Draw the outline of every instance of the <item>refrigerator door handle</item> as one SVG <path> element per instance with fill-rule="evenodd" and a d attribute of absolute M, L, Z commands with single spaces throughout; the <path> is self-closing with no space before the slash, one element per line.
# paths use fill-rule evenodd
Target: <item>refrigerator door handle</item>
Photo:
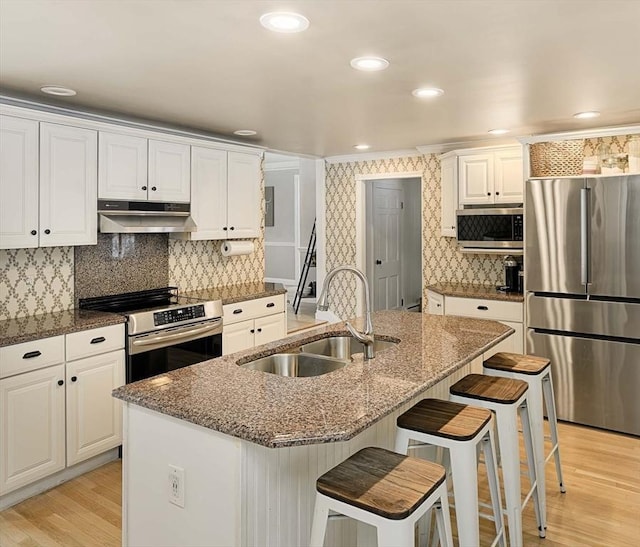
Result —
<path fill-rule="evenodd" d="M 580 234 L 581 256 L 581 283 L 585 286 L 589 284 L 591 276 L 590 265 L 590 188 L 582 188 L 580 191 L 581 209 L 580 222 Z"/>

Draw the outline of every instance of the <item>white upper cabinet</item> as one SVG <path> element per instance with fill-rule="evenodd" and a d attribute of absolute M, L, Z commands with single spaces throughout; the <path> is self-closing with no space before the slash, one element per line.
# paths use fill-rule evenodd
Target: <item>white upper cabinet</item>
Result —
<path fill-rule="evenodd" d="M 256 154 L 230 152 L 204 147 L 192 147 L 191 161 L 192 165 L 191 198 L 191 207 L 192 217 L 197 227 L 196 231 L 178 235 L 174 237 L 196 240 L 231 239 L 254 238 L 260 235 L 261 216 L 260 211 L 261 196 L 260 157 Z"/>
<path fill-rule="evenodd" d="M 261 191 L 260 178 L 260 159 L 258 155 L 234 152 L 228 152 L 228 186 L 227 195 L 228 199 L 227 216 L 227 238 L 250 238 L 259 236 L 261 219 L 260 214 Z"/>
<path fill-rule="evenodd" d="M 190 202 L 191 168 L 190 145 L 150 139 L 143 137 L 100 131 L 99 198 L 105 200 L 122 200 L 168 202 Z"/>
<path fill-rule="evenodd" d="M 139 137 L 107 132 L 99 132 L 99 156 L 98 195 L 99 199 L 127 200 L 140 201 L 147 199 L 147 139 Z"/>
<path fill-rule="evenodd" d="M 476 153 L 459 152 L 458 166 L 459 170 L 460 205 L 472 205 L 483 204 L 490 205 L 504 203 L 521 203 L 523 199 L 524 176 L 521 146 L 495 148 Z"/>
<path fill-rule="evenodd" d="M 40 246 L 85 245 L 97 244 L 97 132 L 85 129 L 55 124 L 40 123 Z"/>
<path fill-rule="evenodd" d="M 458 171 L 457 156 L 451 155 L 441 159 L 441 235 L 445 237 L 456 237 L 456 211 L 458 207 Z"/>
<path fill-rule="evenodd" d="M 192 147 L 191 155 L 192 167 L 191 208 L 191 215 L 197 227 L 197 231 L 189 234 L 192 240 L 223 239 L 226 233 L 223 229 L 226 225 L 227 211 L 227 152 L 210 148 Z"/>
<path fill-rule="evenodd" d="M 38 137 L 39 125 L 37 121 L 1 115 L 0 120 L 0 249 L 37 247 L 39 223 L 38 218 Z"/>
<path fill-rule="evenodd" d="M 190 202 L 190 183 L 191 177 L 190 146 L 171 142 L 148 140 L 148 197 L 149 201 L 172 202 Z"/>

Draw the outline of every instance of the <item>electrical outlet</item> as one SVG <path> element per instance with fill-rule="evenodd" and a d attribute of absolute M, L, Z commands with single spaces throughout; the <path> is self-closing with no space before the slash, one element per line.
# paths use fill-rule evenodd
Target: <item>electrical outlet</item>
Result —
<path fill-rule="evenodd" d="M 184 469 L 169 464 L 168 484 L 169 492 L 169 502 L 178 506 L 184 508 Z"/>

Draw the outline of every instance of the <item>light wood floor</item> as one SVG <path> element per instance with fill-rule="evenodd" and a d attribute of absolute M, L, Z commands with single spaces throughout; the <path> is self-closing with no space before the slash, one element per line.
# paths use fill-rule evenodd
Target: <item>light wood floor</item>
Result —
<path fill-rule="evenodd" d="M 529 503 L 524 513 L 525 546 L 640 546 L 640 439 L 560 423 L 560 432 L 564 475 L 567 493 L 561 495 L 556 485 L 554 466 L 547 465 L 548 515 L 547 539 L 538 539 L 533 510 Z M 119 546 L 121 519 L 121 462 L 113 462 L 0 513 L 0 543 L 1 547 L 26 546 Z M 482 544 L 488 544 L 492 535 L 492 523 L 482 521 Z"/>

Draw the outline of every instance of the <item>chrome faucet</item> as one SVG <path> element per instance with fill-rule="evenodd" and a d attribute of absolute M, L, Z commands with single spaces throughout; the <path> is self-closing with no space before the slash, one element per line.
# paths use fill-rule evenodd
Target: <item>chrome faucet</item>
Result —
<path fill-rule="evenodd" d="M 364 359 L 370 359 L 374 358 L 374 337 L 371 316 L 370 295 L 368 282 L 366 277 L 362 271 L 352 266 L 339 266 L 328 272 L 325 278 L 317 305 L 317 309 L 321 311 L 328 311 L 328 295 L 330 283 L 335 275 L 341 271 L 350 272 L 356 275 L 362 281 L 365 292 L 365 328 L 364 332 L 357 331 L 348 321 L 345 325 L 353 337 L 364 345 Z"/>

